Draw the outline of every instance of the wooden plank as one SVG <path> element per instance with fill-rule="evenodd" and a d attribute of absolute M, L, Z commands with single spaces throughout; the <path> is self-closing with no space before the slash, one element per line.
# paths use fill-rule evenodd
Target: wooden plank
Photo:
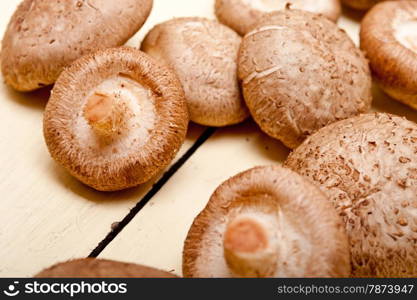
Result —
<path fill-rule="evenodd" d="M 0 212 L 0 276 L 31 276 L 42 268 L 56 262 L 75 257 L 87 256 L 106 235 L 111 229 L 111 224 L 124 218 L 132 207 L 149 191 L 156 179 L 138 188 L 118 193 L 100 193 L 86 187 L 71 177 L 51 160 L 44 142 L 42 132 L 42 113 L 48 97 L 48 91 L 25 94 L 14 92 L 1 83 L 0 88 L 1 109 L 0 114 L 1 125 L 0 132 L 0 197 L 1 201 Z M 169 19 L 174 16 L 193 15 L 210 15 L 210 1 L 186 1 L 157 0 L 155 4 L 154 10 L 144 29 L 139 32 L 128 44 L 136 46 L 149 28 L 158 22 Z M 0 10 L 2 14 L 0 21 L 0 32 L 4 32 L 9 18 L 20 0 L 0 1 Z M 204 128 L 192 125 L 185 144 L 177 159 L 191 147 Z"/>
<path fill-rule="evenodd" d="M 204 207 L 215 188 L 225 180 L 237 173 L 258 165 L 282 163 L 290 152 L 279 143 L 262 134 L 251 121 L 241 125 L 230 128 L 221 129 L 199 149 L 189 161 L 184 165 L 152 200 L 99 256 L 103 258 L 115 259 L 145 264 L 167 270 L 174 270 L 176 274 L 181 274 L 182 247 L 189 228 L 194 218 Z M 390 99 L 375 86 L 373 90 L 375 100 L 372 110 L 383 111 L 405 116 L 409 119 L 417 122 L 417 112 L 413 111 L 405 106 Z M 359 26 L 355 16 L 350 14 L 349 17 L 345 16 L 340 20 L 340 26 L 345 29 L 356 43 L 358 43 Z"/>

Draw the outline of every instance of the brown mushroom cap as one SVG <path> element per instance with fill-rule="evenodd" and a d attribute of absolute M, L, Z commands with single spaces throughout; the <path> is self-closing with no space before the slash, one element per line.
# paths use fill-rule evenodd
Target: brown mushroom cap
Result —
<path fill-rule="evenodd" d="M 389 95 L 395 99 L 417 110 L 417 1 L 390 1 L 381 3 L 373 7 L 367 14 L 363 20 L 361 26 L 361 46 L 370 62 L 371 68 L 382 89 Z"/>
<path fill-rule="evenodd" d="M 185 242 L 183 254 L 183 273 L 185 277 L 335 277 L 348 276 L 350 271 L 348 243 L 342 224 L 328 198 L 317 188 L 294 172 L 277 166 L 258 167 L 239 174 L 223 183 L 212 195 L 206 207 L 195 219 Z"/>
<path fill-rule="evenodd" d="M 286 10 L 271 14 L 260 22 L 255 29 L 244 37 L 239 55 L 238 69 L 239 77 L 242 81 L 244 97 L 252 116 L 264 132 L 281 141 L 290 148 L 295 148 L 309 135 L 330 123 L 368 111 L 372 100 L 371 88 L 372 82 L 367 61 L 345 32 L 327 19 L 308 12 L 297 10 Z"/>
<path fill-rule="evenodd" d="M 44 115 L 44 136 L 52 157 L 73 175 L 86 184 L 98 190 L 113 191 L 132 187 L 145 182 L 158 173 L 170 163 L 184 141 L 188 123 L 188 113 L 181 84 L 174 73 L 166 67 L 159 64 L 143 52 L 132 48 L 124 47 L 102 50 L 79 59 L 62 72 L 54 87 Z"/>
<path fill-rule="evenodd" d="M 242 39 L 233 31 L 220 23 L 202 18 L 177 18 L 155 26 L 148 34 L 142 44 L 142 50 L 151 55 L 167 63 L 174 69 L 183 85 L 190 113 L 190 119 L 199 124 L 218 127 L 240 123 L 248 117 L 249 113 L 242 98 L 237 77 L 237 56 Z"/>
<path fill-rule="evenodd" d="M 78 259 L 56 264 L 46 269 L 35 275 L 38 278 L 177 278 L 174 274 L 156 269 L 140 265 L 101 259 L 85 258 L 87 259 Z"/>
<path fill-rule="evenodd" d="M 308 139 L 290 155 L 286 163 L 288 167 L 314 181 L 332 200 L 339 214 L 343 218 L 350 240 L 353 276 L 392 277 L 417 277 L 417 271 L 417 141 L 417 125 L 402 118 L 385 114 L 367 114 L 336 123 L 322 129 Z"/>
<path fill-rule="evenodd" d="M 241 35 L 245 35 L 247 33 L 261 20 L 265 17 L 268 13 L 285 9 L 290 4 L 291 8 L 305 10 L 317 14 L 321 14 L 333 21 L 336 22 L 340 16 L 341 12 L 340 0 L 257 0 L 216 0 L 215 7 L 215 13 L 220 22 L 232 28 Z"/>
<path fill-rule="evenodd" d="M 343 4 L 352 8 L 359 10 L 366 10 L 370 8 L 380 2 L 387 1 L 385 0 L 341 0 Z M 390 1 L 394 1 L 396 0 L 392 0 Z"/>
<path fill-rule="evenodd" d="M 148 17 L 152 7 L 153 0 L 125 0 L 122 5 L 119 1 L 75 0 L 24 0 L 16 10 L 10 21 L 2 41 L 1 63 L 3 75 L 7 84 L 18 91 L 30 91 L 54 83 L 64 67 L 83 55 L 101 49 L 123 45 L 128 39 L 138 31 Z"/>

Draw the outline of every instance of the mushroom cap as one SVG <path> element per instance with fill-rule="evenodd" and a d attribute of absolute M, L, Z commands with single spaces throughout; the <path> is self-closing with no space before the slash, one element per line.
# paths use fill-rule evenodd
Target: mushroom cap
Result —
<path fill-rule="evenodd" d="M 341 14 L 341 6 L 339 0 L 265 0 L 216 0 L 215 7 L 215 12 L 219 21 L 233 29 L 241 35 L 245 35 L 247 33 L 270 12 L 282 10 L 291 4 L 291 8 L 309 11 L 316 14 L 320 14 L 335 22 L 337 21 Z"/>
<path fill-rule="evenodd" d="M 339 215 L 343 218 L 350 240 L 353 276 L 364 277 L 417 277 L 417 156 L 417 125 L 400 117 L 384 114 L 367 114 L 338 122 L 322 129 L 308 139 L 290 155 L 285 165 L 300 174 L 314 181 L 331 199 Z"/>
<path fill-rule="evenodd" d="M 239 55 L 238 74 L 243 86 L 244 98 L 254 119 L 264 132 L 281 141 L 290 148 L 295 148 L 309 135 L 329 124 L 370 110 L 372 99 L 371 89 L 372 81 L 368 64 L 363 55 L 344 31 L 325 18 L 308 12 L 290 9 L 272 13 L 258 24 L 255 29 L 244 37 Z"/>
<path fill-rule="evenodd" d="M 179 77 L 184 89 L 190 113 L 190 119 L 194 122 L 204 125 L 218 127 L 236 124 L 245 120 L 249 114 L 241 94 L 239 83 L 237 77 L 237 57 L 241 41 L 240 37 L 232 30 L 216 21 L 200 18 L 177 18 L 160 24 L 154 27 L 145 38 L 141 46 L 143 51 L 168 64 L 173 68 Z"/>
<path fill-rule="evenodd" d="M 10 21 L 2 41 L 1 64 L 3 75 L 7 84 L 18 91 L 31 91 L 54 83 L 64 67 L 83 55 L 102 49 L 122 45 L 140 29 L 150 13 L 153 4 L 153 0 L 125 0 L 121 6 L 119 1 L 77 0 L 24 0 L 18 7 Z"/>
<path fill-rule="evenodd" d="M 109 260 L 88 258 L 78 259 L 56 264 L 46 269 L 35 275 L 38 278 L 114 278 L 177 278 L 174 274 L 149 267 L 130 263 L 126 263 Z"/>
<path fill-rule="evenodd" d="M 159 64 L 146 54 L 133 48 L 122 47 L 107 49 L 82 57 L 64 70 L 56 82 L 44 114 L 44 132 L 45 140 L 52 157 L 78 179 L 93 188 L 103 191 L 114 191 L 136 186 L 149 180 L 169 164 L 176 154 L 185 139 L 188 123 L 188 112 L 181 84 L 174 73 L 168 68 Z M 126 122 L 125 127 L 116 132 L 114 137 L 103 142 L 88 123 L 83 113 L 87 106 L 90 95 L 99 94 L 103 91 L 125 100 L 123 104 L 129 108 L 130 112 L 126 114 Z"/>
<path fill-rule="evenodd" d="M 395 99 L 417 110 L 417 78 L 415 75 L 417 71 L 417 1 L 390 1 L 388 2 L 383 2 L 375 6 L 370 10 L 362 21 L 360 34 L 361 46 L 370 62 L 371 68 L 382 89 L 389 95 Z"/>
<path fill-rule="evenodd" d="M 183 254 L 183 273 L 185 277 L 233 277 L 224 256 L 223 242 L 227 224 L 240 215 L 258 218 L 260 222 L 269 224 L 278 243 L 276 267 L 270 277 L 337 277 L 348 276 L 350 272 L 349 251 L 347 238 L 342 224 L 328 198 L 315 186 L 291 170 L 276 166 L 267 167 L 257 167 L 239 174 L 220 185 L 211 197 L 205 209 L 196 217 L 185 242 Z"/>
<path fill-rule="evenodd" d="M 387 1 L 385 0 L 341 0 L 343 4 L 352 8 L 359 10 L 367 10 L 371 8 L 373 6 L 380 2 Z M 396 0 L 392 0 L 390 1 L 394 1 Z"/>

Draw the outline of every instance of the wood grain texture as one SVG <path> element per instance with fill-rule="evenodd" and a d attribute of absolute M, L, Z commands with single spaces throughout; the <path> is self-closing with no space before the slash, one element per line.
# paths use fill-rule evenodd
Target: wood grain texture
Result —
<path fill-rule="evenodd" d="M 137 188 L 118 193 L 99 193 L 85 186 L 73 178 L 51 159 L 44 142 L 42 131 L 42 114 L 50 93 L 48 89 L 26 94 L 15 92 L 2 83 L 0 87 L 0 100 L 1 104 L 0 117 L 1 122 L 0 133 L 0 197 L 1 201 L 0 212 L 0 276 L 32 276 L 43 268 L 54 263 L 77 257 L 86 257 L 111 230 L 111 225 L 123 219 L 135 205 L 150 189 L 160 175 L 148 183 Z M 138 46 L 139 42 L 150 28 L 157 23 L 176 16 L 189 15 L 210 15 L 210 5 L 205 4 L 191 5 L 194 1 L 160 1 L 155 1 L 154 11 L 143 29 L 127 43 L 132 46 Z M 0 32 L 4 32 L 9 18 L 20 1 L 1 1 L 0 8 L 2 15 L 0 19 Z M 203 131 L 203 127 L 192 125 L 185 143 L 176 159 L 180 158 L 193 144 Z"/>

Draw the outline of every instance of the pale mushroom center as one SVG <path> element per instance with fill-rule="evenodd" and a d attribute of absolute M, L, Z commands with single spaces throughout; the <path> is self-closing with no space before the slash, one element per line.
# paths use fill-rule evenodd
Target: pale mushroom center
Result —
<path fill-rule="evenodd" d="M 143 145 L 148 141 L 151 132 L 155 125 L 156 119 L 156 113 L 155 100 L 151 90 L 132 79 L 126 76 L 118 75 L 105 80 L 97 86 L 87 95 L 81 116 L 76 122 L 74 132 L 82 145 L 93 153 L 104 156 L 127 155 L 134 149 Z"/>
<path fill-rule="evenodd" d="M 224 243 L 226 248 L 230 250 L 245 253 L 253 253 L 261 251 L 267 247 L 268 243 L 267 237 L 264 228 L 258 223 L 256 221 L 249 218 L 239 219 L 236 221 L 231 223 L 228 227 L 225 235 L 225 239 Z"/>
<path fill-rule="evenodd" d="M 326 4 L 323 3 L 327 1 L 315 0 L 294 0 L 290 1 L 286 0 L 243 0 L 244 3 L 259 11 L 268 12 L 285 9 L 286 5 L 291 3 L 291 8 L 307 10 L 312 12 L 319 11 L 323 10 L 325 5 Z"/>
<path fill-rule="evenodd" d="M 88 99 L 87 104 L 84 110 L 84 115 L 88 122 L 100 136 L 107 137 L 116 135 L 120 135 L 127 132 L 126 121 L 128 118 L 132 117 L 132 113 L 124 100 L 120 98 L 120 95 L 116 93 L 110 94 L 99 92 L 94 92 Z"/>
<path fill-rule="evenodd" d="M 233 273 L 240 277 L 265 277 L 272 276 L 275 272 L 277 265 L 278 257 L 277 242 L 271 237 L 275 234 L 261 221 L 252 216 L 238 216 L 228 224 L 225 232 L 223 244 L 226 262 Z"/>
<path fill-rule="evenodd" d="M 408 20 L 410 21 L 403 22 L 396 25 L 394 35 L 397 41 L 403 46 L 416 53 L 417 53 L 417 20 Z"/>

